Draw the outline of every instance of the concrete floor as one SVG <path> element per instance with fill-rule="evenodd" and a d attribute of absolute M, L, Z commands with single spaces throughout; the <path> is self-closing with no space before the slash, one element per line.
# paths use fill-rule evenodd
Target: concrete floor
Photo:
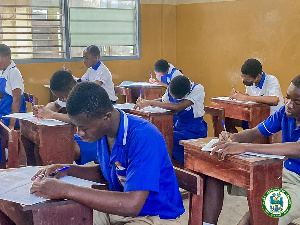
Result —
<path fill-rule="evenodd" d="M 248 209 L 248 206 L 246 197 L 238 196 L 234 196 L 228 195 L 227 191 L 225 190 L 224 202 L 222 211 L 219 218 L 218 225 L 236 225 Z M 186 197 L 186 199 L 184 199 L 184 206 L 186 210 L 186 211 L 182 216 L 182 225 L 188 225 L 188 209 L 189 201 Z M 298 219 L 294 221 L 295 225 L 300 223 L 300 218 L 298 218 Z"/>

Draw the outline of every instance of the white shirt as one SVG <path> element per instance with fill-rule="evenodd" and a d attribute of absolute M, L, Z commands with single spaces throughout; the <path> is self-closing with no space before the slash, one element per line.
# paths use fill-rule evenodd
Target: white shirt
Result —
<path fill-rule="evenodd" d="M 258 87 L 261 85 L 256 86 L 254 83 L 252 86 L 246 86 L 246 93 L 250 95 L 251 96 L 275 96 L 279 98 L 279 102 L 277 106 L 271 106 L 270 109 L 270 115 L 274 114 L 275 112 L 281 108 L 284 104 L 284 102 L 280 85 L 278 80 L 275 76 L 271 75 L 266 75 L 262 87 Z"/>
<path fill-rule="evenodd" d="M 115 95 L 114 86 L 114 84 L 112 80 L 112 76 L 111 73 L 107 67 L 101 62 L 100 66 L 96 69 L 94 69 L 91 67 L 87 69 L 86 73 L 82 76 L 81 80 L 84 82 L 90 81 L 88 82 L 100 81 L 103 83 L 102 86 L 106 91 L 108 94 L 111 101 L 115 101 L 119 98 Z"/>
<path fill-rule="evenodd" d="M 195 86 L 192 91 L 183 98 L 189 100 L 193 102 L 193 104 L 184 110 L 189 110 L 192 108 L 193 108 L 194 118 L 202 117 L 204 114 L 205 113 L 204 108 L 204 102 L 205 94 L 204 87 L 200 84 L 199 84 Z M 162 102 L 170 102 L 169 99 L 168 92 L 167 89 L 165 93 L 162 97 Z M 194 84 L 192 81 L 191 86 L 194 86 Z"/>
<path fill-rule="evenodd" d="M 171 77 L 171 80 L 175 77 L 179 75 L 183 75 L 178 69 L 177 70 L 176 69 Z M 176 68 L 171 64 L 169 62 L 169 69 L 167 73 L 168 74 L 170 74 L 173 68 Z M 156 76 L 157 80 L 161 82 L 161 76 L 157 76 L 157 78 Z"/>
<path fill-rule="evenodd" d="M 21 73 L 16 66 L 16 64 L 11 59 L 11 64 L 7 67 L 5 71 L 0 71 L 0 78 L 5 78 L 7 81 L 6 85 L 5 90 L 6 93 L 12 96 L 12 91 L 18 88 L 21 89 L 22 95 L 24 92 L 24 81 L 22 77 Z"/>

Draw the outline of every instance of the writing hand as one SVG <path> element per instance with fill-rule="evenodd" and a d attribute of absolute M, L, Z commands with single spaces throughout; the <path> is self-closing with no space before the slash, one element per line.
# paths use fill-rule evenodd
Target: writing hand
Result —
<path fill-rule="evenodd" d="M 230 142 L 220 141 L 211 146 L 213 149 L 211 153 L 210 154 L 212 155 L 216 153 L 218 154 L 218 158 L 221 160 L 224 160 L 227 155 L 234 155 L 241 154 L 246 152 L 249 144 L 234 142 Z"/>

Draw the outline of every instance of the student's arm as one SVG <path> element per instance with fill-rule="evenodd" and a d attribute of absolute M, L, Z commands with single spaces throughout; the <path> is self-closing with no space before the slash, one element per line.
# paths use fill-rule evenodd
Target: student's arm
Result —
<path fill-rule="evenodd" d="M 300 156 L 300 141 L 292 143 L 293 142 L 287 143 L 265 144 L 255 144 L 231 142 L 220 142 L 216 143 L 214 147 L 215 147 L 211 153 L 212 154 L 216 153 L 218 151 L 218 155 L 221 159 L 225 159 L 226 155 L 230 155 L 241 154 L 247 152 L 252 152 L 262 154 L 270 154 L 286 156 L 292 158 L 299 158 Z M 220 151 L 217 150 L 221 149 Z"/>
<path fill-rule="evenodd" d="M 13 90 L 12 91 L 12 98 L 13 96 L 12 108 L 11 113 L 18 113 L 20 109 L 21 101 L 22 92 L 21 89 L 17 88 Z M 9 126 L 7 126 L 11 129 L 14 129 L 15 124 L 16 120 L 15 118 L 10 118 Z"/>
<path fill-rule="evenodd" d="M 154 82 L 158 85 L 160 85 L 166 88 L 168 88 L 168 85 L 160 81 L 159 81 Z"/>
<path fill-rule="evenodd" d="M 251 101 L 259 103 L 263 103 L 268 104 L 274 106 L 278 104 L 279 102 L 279 97 L 275 96 L 251 96 L 247 94 L 242 93 L 237 91 L 237 92 L 231 94 L 230 98 L 235 99 L 241 101 Z"/>
<path fill-rule="evenodd" d="M 129 216 L 134 217 L 138 215 L 142 208 L 149 194 L 149 191 L 139 191 L 119 192 L 99 190 L 93 189 L 91 188 L 81 187 L 63 182 L 56 179 L 50 178 L 43 182 L 34 182 L 30 191 L 34 195 L 41 197 L 53 199 L 71 199 L 82 204 L 99 211 L 106 213 L 124 216 Z"/>
<path fill-rule="evenodd" d="M 40 118 L 50 119 L 54 119 L 62 121 L 68 123 L 70 123 L 70 120 L 67 114 L 60 113 L 56 112 L 63 107 L 59 106 L 56 102 L 50 102 L 52 103 L 48 103 L 46 107 L 45 107 L 41 105 L 35 106 L 33 107 L 33 111 L 34 115 Z M 52 109 L 54 110 L 51 110 Z"/>

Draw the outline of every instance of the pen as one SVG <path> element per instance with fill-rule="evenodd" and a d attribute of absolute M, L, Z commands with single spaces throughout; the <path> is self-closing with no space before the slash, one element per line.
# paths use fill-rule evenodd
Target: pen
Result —
<path fill-rule="evenodd" d="M 152 80 L 152 72 L 150 72 L 150 77 Z"/>
<path fill-rule="evenodd" d="M 31 105 L 35 105 L 35 104 L 32 98 L 28 95 L 28 97 L 29 101 L 33 104 Z M 36 118 L 39 122 L 39 118 L 37 117 Z"/>
<path fill-rule="evenodd" d="M 236 93 L 236 91 L 233 84 L 232 83 L 232 88 L 235 93 Z"/>
<path fill-rule="evenodd" d="M 227 137 L 229 137 L 228 134 L 228 132 L 227 132 L 224 120 L 222 120 L 223 127 L 226 133 Z"/>
<path fill-rule="evenodd" d="M 50 176 L 54 176 L 55 175 L 59 172 L 61 172 L 66 170 L 70 168 L 70 166 L 65 166 L 67 167 L 63 167 L 60 169 L 56 170 L 49 174 Z"/>
<path fill-rule="evenodd" d="M 138 97 L 142 98 L 142 89 L 140 89 L 140 96 Z"/>

